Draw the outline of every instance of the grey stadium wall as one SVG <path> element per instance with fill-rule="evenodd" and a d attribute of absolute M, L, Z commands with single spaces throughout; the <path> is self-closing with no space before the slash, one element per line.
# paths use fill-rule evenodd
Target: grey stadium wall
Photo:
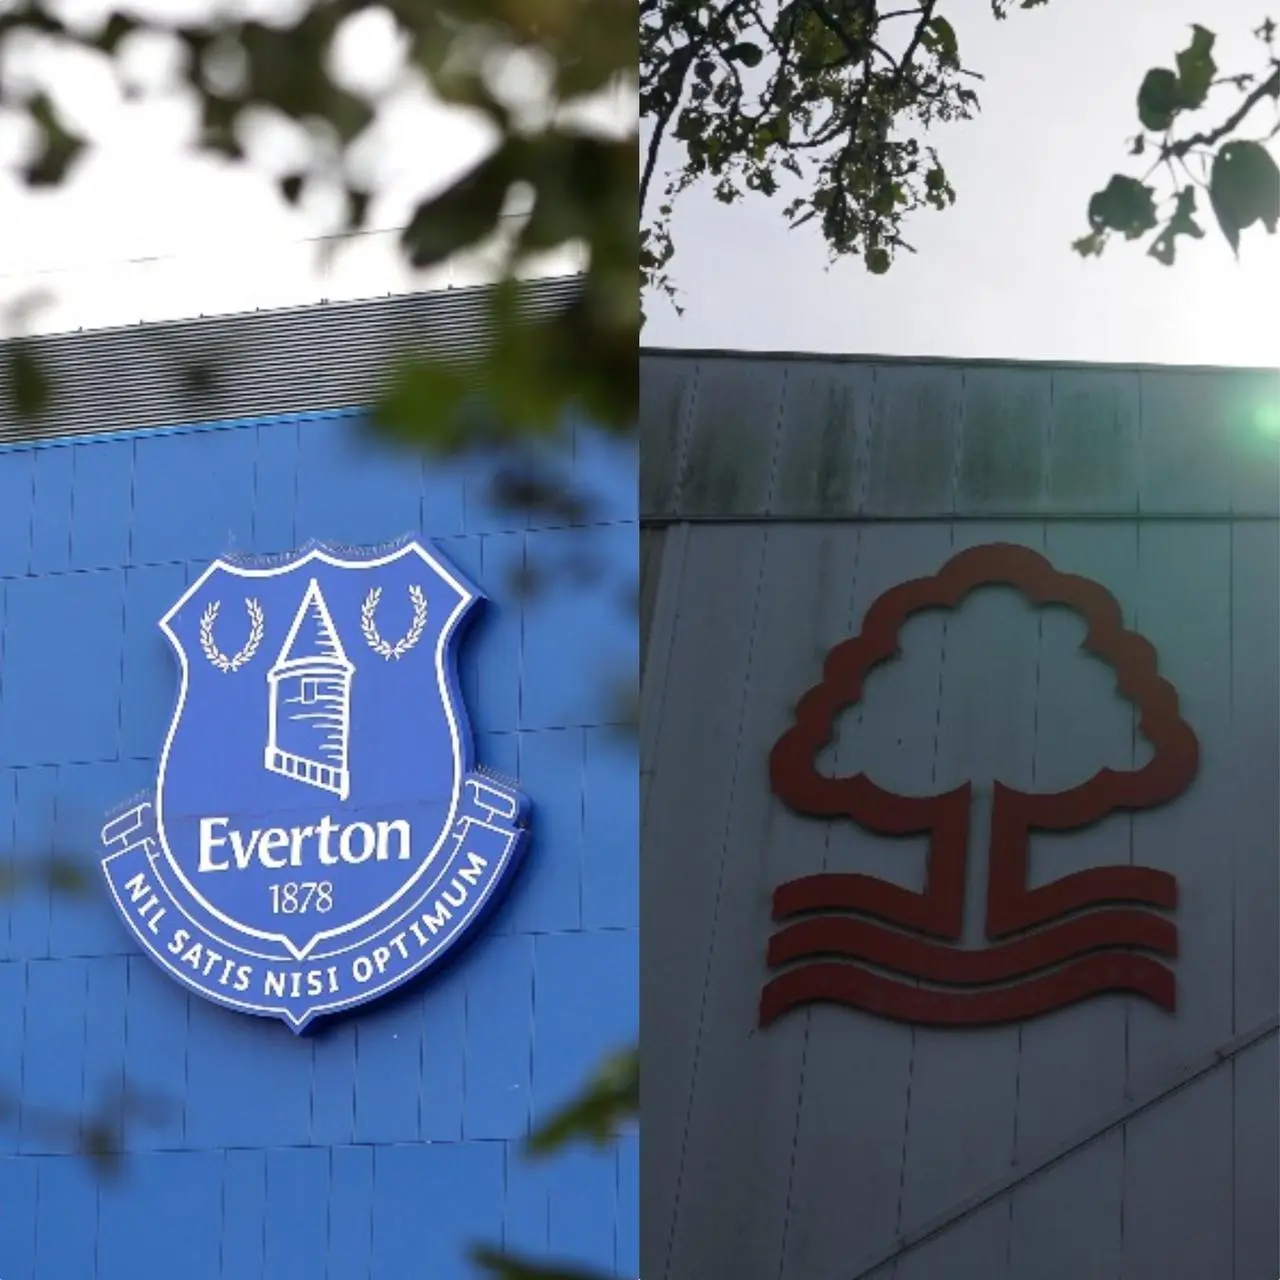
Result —
<path fill-rule="evenodd" d="M 604 1056 L 635 1041 L 638 968 L 637 769 L 634 737 L 612 695 L 616 681 L 636 679 L 636 449 L 579 417 L 539 445 L 539 463 L 569 481 L 585 504 L 571 517 L 492 501 L 493 469 L 517 455 L 443 461 L 375 441 L 365 428 L 366 406 L 396 352 L 472 357 L 486 340 L 484 291 L 470 290 L 43 338 L 35 343 L 55 379 L 58 399 L 37 423 L 0 418 L 0 1280 L 441 1280 L 475 1274 L 469 1251 L 478 1244 L 545 1260 L 549 1255 L 606 1274 L 636 1275 L 638 1136 L 541 1162 L 524 1158 L 530 1128 L 576 1095 Z M 466 852 L 457 733 L 446 772 L 405 726 L 466 714 L 478 769 L 494 770 L 530 800 L 528 851 L 480 926 L 436 966 L 377 1001 L 319 1020 L 296 1036 L 279 1017 L 254 1017 L 193 994 L 187 973 L 157 965 L 114 909 L 98 861 L 108 811 L 155 787 L 176 705 L 185 727 L 192 702 L 179 700 L 179 663 L 157 624 L 199 586 L 215 557 L 263 574 L 247 624 L 232 596 L 181 675 L 184 700 L 190 666 L 212 682 L 215 714 L 195 726 L 196 751 L 218 762 L 208 773 L 243 815 L 244 787 L 237 805 L 222 758 L 240 742 L 260 787 L 263 773 L 259 732 L 275 704 L 263 657 L 288 650 L 303 613 L 266 592 L 301 590 L 296 549 L 313 540 L 348 552 L 361 573 L 396 560 L 397 540 L 417 538 L 488 597 L 460 650 L 456 682 L 443 675 L 443 641 L 391 662 L 458 615 L 418 618 L 437 579 L 414 560 L 412 624 L 402 582 L 388 593 L 382 633 L 332 595 L 328 635 L 343 635 L 360 682 L 380 672 L 411 672 L 393 716 L 380 712 L 356 752 L 377 776 L 392 751 L 408 782 L 395 804 L 453 795 L 428 836 Z M 161 1105 L 105 1137 L 124 1152 L 117 1178 L 101 1178 L 75 1150 L 74 1121 L 100 1118 L 122 1083 Z M 35 871 L 49 853 L 73 857 L 89 872 L 88 893 L 54 893 Z M 555 308 L 573 295 L 572 278 L 529 285 L 527 313 Z M 253 968 L 260 1008 L 301 969 Z M 358 983 L 357 964 L 394 963 L 389 945 L 334 963 Z M 223 714 L 252 678 L 265 696 L 249 695 L 252 717 Z M 188 961 L 204 974 L 223 959 L 210 948 Z M 343 814 L 333 796 L 297 800 Z M 523 591 L 527 570 L 541 570 L 541 590 Z M 446 917 L 429 905 L 431 939 Z"/>
<path fill-rule="evenodd" d="M 1274 1280 L 1280 1274 L 1280 376 L 1276 372 L 650 351 L 642 356 L 641 464 L 643 674 L 641 744 L 642 1273 L 648 1280 Z M 1143 923 L 1158 944 L 1161 997 L 1113 988 L 1002 1020 L 994 1015 L 967 1023 L 962 965 L 984 964 L 983 882 L 1005 837 L 993 834 L 993 805 L 1010 788 L 1033 796 L 1139 776 L 1179 740 L 1183 771 L 1162 804 L 1111 808 L 1032 833 L 1025 873 L 1032 891 L 1077 872 L 1131 867 L 1164 887 L 1177 882 Z M 1129 641 L 1129 675 L 1083 652 L 1087 621 L 1070 608 L 1034 608 L 1024 593 L 993 587 L 913 616 L 882 647 L 859 701 L 836 720 L 834 744 L 814 759 L 780 747 L 803 695 L 828 679 L 852 702 L 870 640 L 846 647 L 824 676 L 824 660 L 836 644 L 901 613 L 902 592 L 866 617 L 883 592 L 914 579 L 929 579 L 959 552 L 991 544 L 1031 548 L 1060 573 L 1095 584 L 1090 627 L 1107 613 L 1100 587 L 1154 649 L 1160 678 L 1176 691 L 1177 717 L 1119 696 L 1146 658 Z M 902 928 L 878 932 L 857 919 L 853 901 L 920 902 L 925 883 L 926 828 L 896 838 L 871 830 L 859 773 L 908 809 L 969 783 L 964 931 L 904 980 L 891 952 Z M 763 996 L 766 984 L 806 955 L 824 959 L 802 1002 Z M 797 910 L 803 926 L 771 954 L 779 919 Z"/>

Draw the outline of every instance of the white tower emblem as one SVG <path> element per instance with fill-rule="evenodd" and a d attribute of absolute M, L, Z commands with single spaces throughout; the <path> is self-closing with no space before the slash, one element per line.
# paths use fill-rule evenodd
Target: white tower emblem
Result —
<path fill-rule="evenodd" d="M 312 579 L 269 676 L 269 733 L 264 762 L 267 770 L 333 793 L 346 800 L 350 787 L 348 760 L 351 684 L 354 667 L 345 653 L 317 580 Z"/>

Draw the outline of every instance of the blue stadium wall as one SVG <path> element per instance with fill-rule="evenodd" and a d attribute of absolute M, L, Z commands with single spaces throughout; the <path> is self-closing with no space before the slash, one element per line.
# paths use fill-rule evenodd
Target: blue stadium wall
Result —
<path fill-rule="evenodd" d="M 331 411 L 5 446 L 0 453 L 0 845 L 21 861 L 63 852 L 85 860 L 93 890 L 82 899 L 30 889 L 0 904 L 0 1092 L 21 1098 L 23 1116 L 0 1121 L 0 1280 L 441 1280 L 473 1273 L 466 1252 L 480 1242 L 632 1276 L 637 1272 L 637 1139 L 529 1164 L 520 1147 L 533 1122 L 574 1094 L 603 1054 L 633 1040 L 638 1030 L 637 771 L 634 748 L 602 686 L 635 671 L 638 548 L 635 451 L 580 424 L 554 460 L 598 500 L 588 522 L 568 528 L 488 503 L 488 464 L 436 464 L 371 445 L 355 412 Z M 106 809 L 150 784 L 177 688 L 177 665 L 155 624 L 186 586 L 220 552 L 281 553 L 311 539 L 367 546 L 415 531 L 433 540 L 491 599 L 464 646 L 461 675 L 480 761 L 519 781 L 534 805 L 531 853 L 498 911 L 446 969 L 414 981 L 403 994 L 297 1038 L 281 1022 L 236 1014 L 189 994 L 140 953 L 111 908 L 96 869 L 95 841 Z M 170 1104 L 162 1120 L 126 1127 L 121 1175 L 106 1182 L 41 1121 L 42 1113 L 88 1115 L 122 1082 Z M 597 580 L 552 575 L 532 597 L 518 591 L 512 569 L 579 564 L 585 553 L 609 570 Z"/>

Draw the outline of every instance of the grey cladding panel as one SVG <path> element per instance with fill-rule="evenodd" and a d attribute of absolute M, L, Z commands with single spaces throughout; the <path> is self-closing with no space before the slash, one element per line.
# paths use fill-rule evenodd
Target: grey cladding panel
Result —
<path fill-rule="evenodd" d="M 1180 710 L 1198 736 L 1201 748 L 1198 772 L 1187 791 L 1170 804 L 1135 816 L 1131 856 L 1136 864 L 1161 868 L 1175 875 L 1179 883 L 1178 1013 L 1175 1018 L 1144 1002 L 1132 1002 L 1129 1015 L 1128 1071 L 1131 1091 L 1157 1085 L 1174 1063 L 1195 1060 L 1233 1035 L 1233 895 L 1230 866 L 1233 827 L 1237 818 L 1249 823 L 1255 818 L 1233 812 L 1231 697 L 1230 527 L 1222 523 L 1160 522 L 1141 527 L 1138 544 L 1138 593 L 1134 611 L 1136 627 L 1156 648 L 1161 673 L 1178 690 Z M 1272 852 L 1277 847 L 1274 827 L 1266 834 Z"/>
<path fill-rule="evenodd" d="M 1033 512 L 1044 506 L 1044 481 L 1049 434 L 1051 378 L 1040 370 L 976 368 L 966 371 L 964 378 L 961 438 L 955 506 L 958 513 L 992 514 Z"/>
<path fill-rule="evenodd" d="M 1244 515 L 1274 515 L 1280 508 L 1280 374 L 1241 374 L 1232 384 L 1224 414 L 1233 443 L 1232 451 L 1234 464 L 1232 503 L 1233 513 Z"/>
<path fill-rule="evenodd" d="M 696 361 L 671 359 L 644 365 L 640 386 L 640 420 L 642 424 L 640 470 L 640 510 L 647 515 L 665 516 L 676 512 L 676 487 L 692 403 L 697 390 L 698 366 Z"/>
<path fill-rule="evenodd" d="M 1270 522 L 1238 524 L 1231 533 L 1231 771 L 1234 787 L 1232 802 L 1232 877 L 1234 884 L 1235 1033 L 1243 1033 L 1276 1011 L 1280 1002 L 1280 856 L 1260 856 L 1260 851 L 1273 844 L 1280 827 L 1280 643 L 1280 529 Z"/>
<path fill-rule="evenodd" d="M 640 601 L 639 614 L 642 679 L 644 668 L 648 661 L 651 629 L 658 587 L 661 575 L 661 560 L 667 532 L 664 528 L 642 528 L 640 534 Z"/>
<path fill-rule="evenodd" d="M 1084 513 L 1114 513 L 1135 511 L 1137 503 L 1137 455 L 1140 412 L 1140 375 L 1134 371 L 1097 369 L 1063 369 L 1052 374 L 1052 402 L 1047 483 L 1047 507 Z"/>
<path fill-rule="evenodd" d="M 652 771 L 641 826 L 646 871 L 641 881 L 641 923 L 661 937 L 663 945 L 647 950 L 641 976 L 642 1039 L 656 1045 L 644 1074 L 642 1110 L 665 1119 L 642 1143 L 642 1216 L 648 1225 L 642 1237 L 641 1274 L 664 1275 L 677 1240 L 678 1217 L 689 1177 L 706 1176 L 705 1169 L 687 1176 L 684 1155 L 692 1094 L 699 1084 L 700 1040 L 734 791 L 764 537 L 763 530 L 716 529 L 690 539 L 676 605 L 677 641 L 658 675 L 663 694 L 661 705 L 646 704 L 642 736 L 642 753 L 656 732 L 660 741 L 679 743 L 679 751 L 646 752 L 641 761 Z"/>
<path fill-rule="evenodd" d="M 787 380 L 787 366 L 783 363 L 733 359 L 701 361 L 686 446 L 683 452 L 677 493 L 682 514 L 710 515 L 728 512 L 738 515 L 755 515 L 767 512 L 779 415 Z"/>
<path fill-rule="evenodd" d="M 1255 442 L 1249 435 L 1250 412 L 1262 381 L 1255 375 L 1234 375 L 1174 369 L 1141 375 L 1141 432 L 1139 446 L 1139 510 L 1145 513 L 1231 512 L 1242 451 L 1251 455 Z M 1272 395 L 1276 393 L 1276 379 L 1271 379 Z"/>
<path fill-rule="evenodd" d="M 954 508 L 954 482 L 963 393 L 963 376 L 960 368 L 915 364 L 886 365 L 877 369 L 873 424 L 864 512 L 876 515 L 916 515 L 948 513 Z"/>
<path fill-rule="evenodd" d="M 1233 1217 L 1231 1188 L 1233 1175 L 1232 1072 L 1226 1068 L 1203 1078 L 1126 1125 L 1123 1257 L 1122 1277 L 1233 1277 L 1237 1280 L 1255 1280 L 1252 1275 L 1233 1268 Z"/>
<path fill-rule="evenodd" d="M 788 365 L 771 507 L 772 511 L 800 511 L 824 516 L 843 515 L 859 510 L 865 479 L 876 371 L 872 365 L 812 361 Z"/>
<path fill-rule="evenodd" d="M 1271 371 L 1203 370 L 873 358 L 769 357 L 738 353 L 641 353 L 642 516 L 827 518 L 854 511 L 877 517 L 939 518 L 949 515 L 1019 517 L 1150 514 L 1280 515 L 1280 374 Z"/>
<path fill-rule="evenodd" d="M 1234 1185 L 1237 1193 L 1234 1214 L 1235 1280 L 1267 1280 L 1280 1275 L 1280 1090 L 1280 1043 L 1274 1035 L 1241 1054 L 1234 1063 Z"/>

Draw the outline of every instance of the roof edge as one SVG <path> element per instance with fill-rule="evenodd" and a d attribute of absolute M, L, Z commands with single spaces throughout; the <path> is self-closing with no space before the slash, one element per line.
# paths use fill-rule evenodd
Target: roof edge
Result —
<path fill-rule="evenodd" d="M 1280 366 L 1187 364 L 1142 362 L 1100 362 L 1063 359 L 1027 359 L 992 357 L 970 357 L 866 353 L 810 352 L 771 349 L 754 351 L 745 349 L 647 346 L 639 347 L 640 359 L 651 358 L 718 359 L 762 362 L 777 361 L 831 363 L 1020 368 L 1040 370 L 1069 369 L 1121 372 L 1178 372 L 1220 374 L 1280 375 Z"/>

